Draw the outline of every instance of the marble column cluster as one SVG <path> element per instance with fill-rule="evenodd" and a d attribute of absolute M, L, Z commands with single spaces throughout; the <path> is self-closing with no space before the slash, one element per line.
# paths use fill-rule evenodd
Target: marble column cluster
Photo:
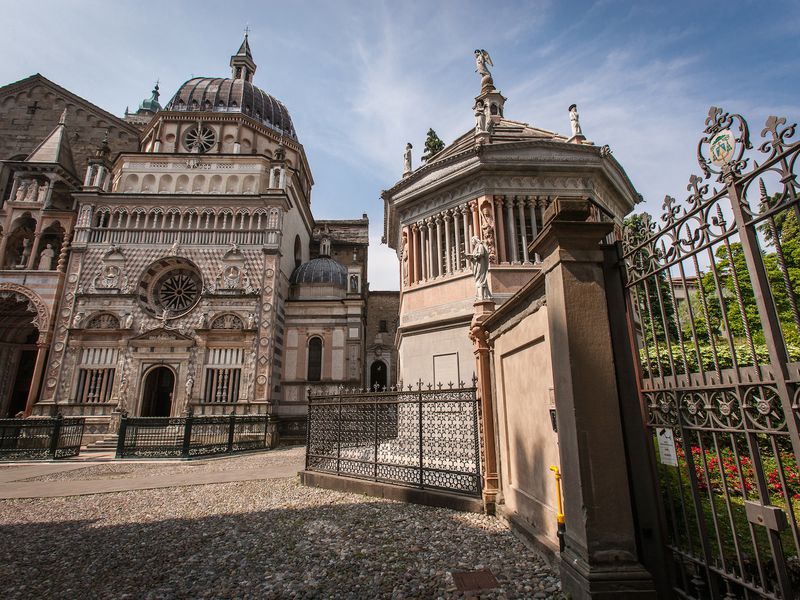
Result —
<path fill-rule="evenodd" d="M 412 286 L 422 282 L 436 280 L 460 273 L 471 268 L 467 255 L 470 251 L 470 240 L 475 234 L 482 236 L 477 199 L 458 206 L 446 209 L 405 226 L 403 230 L 407 240 L 408 264 L 408 283 Z M 528 245 L 538 234 L 541 229 L 543 214 L 551 199 L 546 196 L 505 195 L 491 197 L 494 203 L 496 252 L 497 264 L 529 265 L 534 263 L 535 257 L 529 255 Z"/>

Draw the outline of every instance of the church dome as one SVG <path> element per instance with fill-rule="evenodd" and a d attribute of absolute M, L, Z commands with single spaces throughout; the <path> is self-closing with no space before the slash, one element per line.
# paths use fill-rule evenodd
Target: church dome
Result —
<path fill-rule="evenodd" d="M 328 257 L 318 257 L 302 264 L 294 270 L 290 278 L 290 283 L 295 285 L 300 284 L 329 284 L 341 287 L 346 289 L 348 272 L 345 266 L 338 262 Z"/>
<path fill-rule="evenodd" d="M 241 79 L 198 77 L 186 81 L 168 103 L 166 109 L 174 111 L 186 111 L 240 113 L 249 116 L 270 128 L 296 140 L 296 136 L 290 115 L 286 107 L 278 100 L 246 80 Z"/>

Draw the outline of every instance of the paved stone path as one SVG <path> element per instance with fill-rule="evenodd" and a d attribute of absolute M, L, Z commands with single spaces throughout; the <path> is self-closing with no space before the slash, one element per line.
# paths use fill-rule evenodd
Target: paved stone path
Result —
<path fill-rule="evenodd" d="M 303 448 L 293 448 L 215 460 L 184 462 L 26 465 L 0 468 L 0 492 L 28 496 L 0 500 L 0 599 L 9 600 L 36 598 L 224 599 L 343 598 L 349 599 L 466 598 L 454 585 L 453 572 L 489 569 L 500 587 L 480 593 L 480 598 L 559 598 L 560 583 L 553 571 L 494 518 L 301 486 L 294 474 L 302 466 Z"/>

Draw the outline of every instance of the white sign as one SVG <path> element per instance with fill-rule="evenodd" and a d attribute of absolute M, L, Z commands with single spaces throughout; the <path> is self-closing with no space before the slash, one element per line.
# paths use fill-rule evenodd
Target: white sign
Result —
<path fill-rule="evenodd" d="M 672 429 L 668 428 L 656 428 L 656 435 L 658 443 L 661 464 L 678 467 L 677 457 Z"/>
<path fill-rule="evenodd" d="M 713 135 L 710 141 L 710 157 L 713 164 L 720 166 L 727 163 L 732 159 L 736 142 L 736 138 L 730 130 L 726 129 Z"/>

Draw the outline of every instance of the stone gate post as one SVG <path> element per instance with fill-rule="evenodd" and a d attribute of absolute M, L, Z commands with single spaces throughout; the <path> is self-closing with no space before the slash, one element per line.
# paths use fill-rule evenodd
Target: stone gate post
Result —
<path fill-rule="evenodd" d="M 625 451 L 604 281 L 602 241 L 614 228 L 611 222 L 587 222 L 591 207 L 590 199 L 557 199 L 546 210 L 544 229 L 531 246 L 542 258 L 544 271 L 561 465 L 563 479 L 566 544 L 560 563 L 563 591 L 571 598 L 601 598 L 656 597 L 652 577 L 639 560 Z"/>

